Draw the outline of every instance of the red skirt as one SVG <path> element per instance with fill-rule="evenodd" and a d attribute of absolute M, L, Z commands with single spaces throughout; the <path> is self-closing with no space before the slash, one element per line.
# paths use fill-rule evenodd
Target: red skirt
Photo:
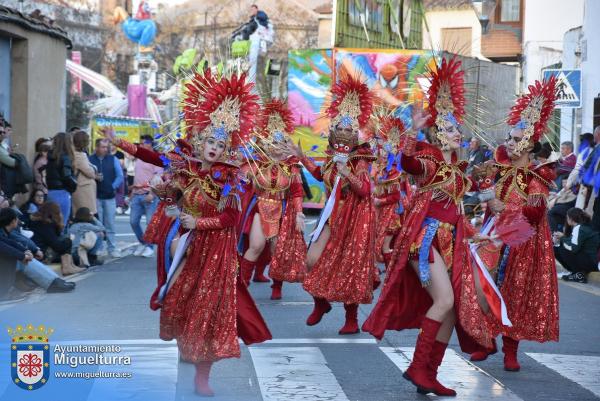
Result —
<path fill-rule="evenodd" d="M 306 259 L 307 247 L 302 233 L 296 229 L 296 212 L 288 201 L 288 203 L 282 219 L 274 254 L 271 260 L 269 271 L 269 275 L 272 279 L 287 282 L 302 282 L 306 274 Z"/>
<path fill-rule="evenodd" d="M 377 261 L 384 262 L 383 253 L 383 248 L 385 237 L 390 234 L 390 229 L 395 222 L 398 216 L 396 213 L 397 203 L 387 205 L 376 208 L 376 231 L 375 250 Z"/>
<path fill-rule="evenodd" d="M 367 304 L 372 302 L 374 284 L 378 277 L 378 273 L 375 263 L 375 221 L 370 197 L 361 198 L 350 192 L 333 220 L 330 225 L 331 235 L 327 244 L 317 263 L 307 275 L 303 285 L 306 291 L 315 297 L 348 304 Z"/>
<path fill-rule="evenodd" d="M 270 339 L 271 335 L 265 323 L 244 286 L 238 280 L 238 265 L 235 248 L 236 236 L 233 227 L 221 230 L 198 231 L 194 233 L 187 251 L 187 259 L 178 277 L 164 298 L 160 319 L 160 337 L 164 340 L 176 339 L 181 357 L 185 361 L 196 363 L 202 361 L 215 361 L 220 359 L 240 356 L 238 334 L 248 343 L 260 342 Z"/>

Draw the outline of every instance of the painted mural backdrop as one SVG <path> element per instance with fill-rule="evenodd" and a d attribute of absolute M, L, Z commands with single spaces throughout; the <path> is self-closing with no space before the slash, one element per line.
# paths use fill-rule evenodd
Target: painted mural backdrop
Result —
<path fill-rule="evenodd" d="M 329 89 L 335 76 L 343 72 L 362 77 L 375 94 L 376 105 L 394 112 L 408 122 L 412 102 L 421 102 L 428 88 L 428 73 L 435 65 L 431 52 L 413 50 L 336 49 L 330 50 L 293 50 L 288 53 L 289 66 L 288 79 L 288 103 L 298 127 L 294 135 L 295 140 L 300 140 L 304 150 L 308 155 L 317 159 L 324 157 L 329 127 L 329 119 L 323 116 L 323 111 L 330 105 Z M 320 183 L 310 181 L 311 190 L 319 196 L 318 202 L 313 195 L 313 202 L 322 205 L 324 201 L 323 189 Z"/>

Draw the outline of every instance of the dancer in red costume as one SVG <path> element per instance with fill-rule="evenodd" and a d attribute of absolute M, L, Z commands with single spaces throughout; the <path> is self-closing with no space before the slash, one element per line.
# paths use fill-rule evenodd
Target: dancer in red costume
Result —
<path fill-rule="evenodd" d="M 495 198 L 489 202 L 489 207 L 494 214 L 510 213 L 522 215 L 533 228 L 531 237 L 520 245 L 504 247 L 498 268 L 496 280 L 506 304 L 508 316 L 512 323 L 512 327 L 503 326 L 497 330 L 502 332 L 505 371 L 520 371 L 517 355 L 519 340 L 527 340 L 541 342 L 559 340 L 559 306 L 556 269 L 551 234 L 547 218 L 547 196 L 555 178 L 554 163 L 531 166 L 530 155 L 540 149 L 539 142 L 547 127 L 547 123 L 552 113 L 556 96 L 556 82 L 553 78 L 529 87 L 529 93 L 520 97 L 509 113 L 508 124 L 512 127 L 505 145 L 500 146 L 495 152 L 496 168 Z M 471 354 L 471 360 L 479 361 L 496 352 L 495 346 L 490 350 L 480 350 Z"/>
<path fill-rule="evenodd" d="M 358 305 L 371 303 L 374 285 L 378 277 L 374 253 L 375 225 L 369 169 L 374 157 L 368 144 L 359 145 L 359 132 L 369 120 L 372 109 L 372 99 L 367 85 L 351 77 L 345 75 L 331 89 L 334 99 L 327 111 L 332 120 L 326 162 L 320 167 L 302 154 L 299 147 L 290 146 L 315 178 L 325 183 L 329 196 L 316 231 L 313 235 L 307 257 L 307 266 L 311 269 L 304 280 L 304 287 L 314 298 L 314 309 L 306 321 L 308 326 L 316 325 L 331 308 L 330 301 L 343 302 L 346 313 L 346 321 L 338 334 L 353 334 L 359 332 L 357 316 Z"/>
<path fill-rule="evenodd" d="M 157 245 L 157 286 L 150 298 L 150 308 L 155 311 L 161 308 L 162 303 L 159 297 L 159 293 L 166 281 L 168 269 L 173 255 L 170 250 L 169 245 L 179 230 L 180 222 L 172 212 L 177 209 L 175 204 L 161 200 L 151 220 L 147 225 L 144 235 L 144 240 L 148 243 Z M 112 129 L 102 129 L 100 134 L 126 152 L 148 163 L 161 167 L 165 169 L 164 179 L 168 180 L 170 176 L 170 164 L 175 165 L 184 161 L 184 155 L 202 158 L 202 154 L 196 154 L 191 144 L 182 139 L 175 140 L 177 147 L 165 155 L 155 150 L 150 150 L 138 145 L 133 144 L 121 138 L 117 137 Z M 194 117 L 200 103 L 204 97 L 204 93 L 215 83 L 209 69 L 204 73 L 196 73 L 185 86 L 185 96 L 182 102 L 184 113 L 188 120 Z M 168 203 L 171 207 L 167 208 Z"/>
<path fill-rule="evenodd" d="M 391 116 L 385 116 L 380 119 L 377 136 L 382 143 L 375 174 L 374 202 L 377 222 L 375 249 L 377 260 L 384 263 L 387 269 L 392 253 L 391 245 L 393 237 L 398 233 L 402 223 L 402 217 L 409 204 L 412 190 L 407 175 L 401 171 L 400 166 L 402 142 L 402 135 L 406 130 L 402 121 L 398 118 Z"/>
<path fill-rule="evenodd" d="M 162 307 L 160 321 L 160 338 L 166 340 L 176 339 L 182 360 L 193 363 L 196 367 L 195 383 L 196 393 L 205 396 L 213 396 L 208 381 L 211 365 L 220 359 L 240 356 L 238 336 L 247 344 L 262 342 L 272 337 L 238 273 L 235 226 L 239 217 L 239 197 L 237 192 L 239 170 L 236 166 L 236 151 L 241 141 L 248 136 L 258 110 L 257 97 L 250 93 L 251 87 L 241 75 L 215 81 L 191 110 L 185 111 L 186 126 L 193 130 L 190 139 L 193 143 L 196 158 L 181 151 L 184 162 L 177 160 L 170 163 L 171 179 L 155 189 L 168 208 L 178 203 L 182 206 L 180 235 L 173 240 L 170 251 L 174 257 L 167 277 L 158 297 Z M 198 96 L 188 91 L 187 96 Z"/>
<path fill-rule="evenodd" d="M 247 174 L 251 181 L 254 195 L 248 206 L 243 221 L 244 233 L 249 235 L 249 245 L 241 260 L 241 270 L 243 281 L 248 285 L 256 264 L 267 243 L 272 255 L 269 274 L 273 281 L 271 299 L 276 300 L 282 297 L 282 282 L 302 282 L 306 271 L 305 263 L 306 247 L 302 232 L 304 228 L 304 215 L 302 211 L 303 190 L 300 172 L 301 166 L 297 157 L 286 155 L 287 144 L 290 140 L 289 136 L 293 131 L 292 116 L 286 105 L 278 100 L 273 100 L 264 106 L 257 123 L 258 140 L 255 149 L 256 158 L 249 157 L 246 166 Z"/>
<path fill-rule="evenodd" d="M 389 272 L 381 296 L 362 329 L 381 339 L 386 329 L 420 328 L 413 360 L 403 376 L 417 386 L 418 392 L 455 397 L 456 392 L 439 383 L 436 377 L 455 324 L 462 349 L 475 349 L 478 342 L 491 343 L 489 331 L 478 303 L 475 285 L 466 238 L 470 234 L 462 206 L 463 195 L 471 186 L 470 180 L 464 173 L 467 163 L 456 160 L 462 137 L 457 128 L 463 117 L 465 104 L 462 72 L 459 61 L 444 59 L 431 78 L 428 115 L 416 107 L 413 111 L 413 125 L 407 134 L 402 153 L 401 165 L 403 170 L 414 176 L 418 189 L 413 195 L 410 210 L 406 211 L 404 223 L 395 241 Z M 416 141 L 416 131 L 427 125 L 434 126 L 432 139 L 438 146 Z"/>

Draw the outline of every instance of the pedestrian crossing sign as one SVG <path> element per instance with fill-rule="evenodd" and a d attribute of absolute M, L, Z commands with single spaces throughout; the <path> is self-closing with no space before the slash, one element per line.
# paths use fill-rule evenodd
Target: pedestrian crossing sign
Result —
<path fill-rule="evenodd" d="M 550 76 L 556 76 L 557 82 L 557 98 L 555 104 L 557 108 L 581 108 L 581 70 L 577 69 L 573 69 L 569 70 L 565 69 L 547 69 L 543 71 L 543 76 L 545 80 L 550 78 Z"/>

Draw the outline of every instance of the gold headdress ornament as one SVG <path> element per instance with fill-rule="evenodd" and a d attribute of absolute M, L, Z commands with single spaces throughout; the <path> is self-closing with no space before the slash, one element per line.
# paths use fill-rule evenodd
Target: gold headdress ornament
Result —
<path fill-rule="evenodd" d="M 371 92 L 366 84 L 348 74 L 344 74 L 333 86 L 331 90 L 333 101 L 326 111 L 331 120 L 331 132 L 333 136 L 330 140 L 336 151 L 344 153 L 348 153 L 354 145 L 358 143 L 359 135 L 359 131 L 365 127 L 368 123 L 373 109 L 373 101 Z M 352 127 L 352 133 L 336 132 L 337 127 L 347 128 Z"/>
<path fill-rule="evenodd" d="M 462 120 L 465 113 L 465 103 L 464 72 L 461 68 L 461 62 L 454 57 L 448 61 L 443 57 L 440 67 L 439 65 L 436 71 L 431 73 L 430 81 L 431 85 L 428 91 L 428 111 L 430 115 L 429 122 L 430 126 L 434 125 L 438 128 L 437 137 L 443 146 L 447 146 L 447 138 L 441 131 L 447 121 L 456 126 L 462 123 Z"/>
<path fill-rule="evenodd" d="M 194 141 L 201 144 L 208 137 L 213 137 L 219 141 L 223 141 L 227 147 L 227 153 L 218 161 L 230 164 L 237 164 L 237 155 L 238 147 L 244 142 L 248 141 L 258 113 L 258 96 L 252 93 L 253 84 L 246 82 L 246 74 L 239 75 L 234 74 L 230 77 L 222 77 L 218 80 L 208 75 L 202 76 L 201 84 L 196 83 L 193 87 L 206 88 L 202 91 L 194 91 L 187 94 L 186 104 L 194 106 L 184 112 L 186 126 L 192 130 L 188 135 Z"/>
<path fill-rule="evenodd" d="M 293 133 L 294 127 L 293 120 L 291 112 L 283 101 L 277 99 L 273 99 L 264 105 L 257 120 L 257 132 L 262 141 L 273 144 L 274 143 L 284 143 L 289 136 Z"/>
<path fill-rule="evenodd" d="M 554 109 L 556 97 L 556 77 L 552 76 L 547 80 L 541 81 L 536 81 L 534 85 L 529 86 L 529 93 L 522 95 L 511 109 L 508 119 L 508 124 L 524 131 L 523 137 L 516 147 L 517 152 L 521 153 L 533 143 L 538 142 L 543 134 L 546 130 L 548 121 Z"/>

